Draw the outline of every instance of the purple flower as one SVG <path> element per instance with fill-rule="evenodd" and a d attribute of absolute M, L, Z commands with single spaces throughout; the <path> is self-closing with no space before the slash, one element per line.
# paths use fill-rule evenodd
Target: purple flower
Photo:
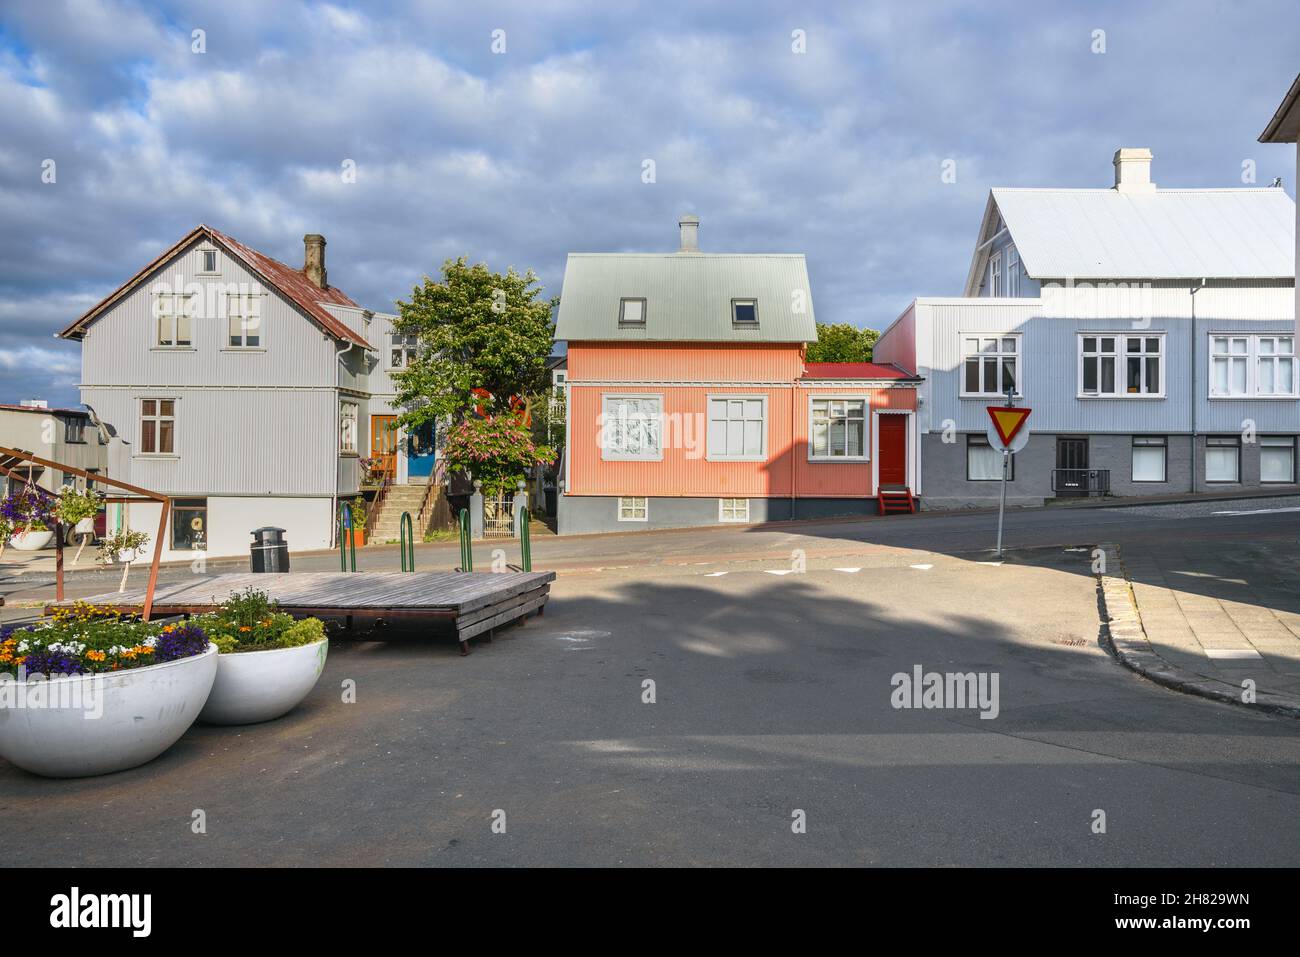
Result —
<path fill-rule="evenodd" d="M 154 661 L 158 663 L 180 659 L 200 654 L 207 649 L 208 640 L 203 629 L 197 625 L 186 624 L 158 636 L 154 649 Z"/>
<path fill-rule="evenodd" d="M 62 653 L 57 653 L 43 650 L 27 655 L 22 664 L 28 674 L 34 674 L 39 673 L 47 675 L 80 674 L 86 673 L 86 668 L 79 658 Z"/>

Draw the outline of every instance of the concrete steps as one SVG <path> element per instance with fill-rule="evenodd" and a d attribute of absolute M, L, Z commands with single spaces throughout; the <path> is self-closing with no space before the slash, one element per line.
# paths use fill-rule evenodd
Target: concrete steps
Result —
<path fill-rule="evenodd" d="M 418 528 L 418 513 L 428 491 L 428 485 L 396 485 L 390 487 L 384 499 L 381 509 L 372 526 L 367 529 L 367 539 L 381 543 L 390 540 L 399 539 L 402 512 L 409 512 L 415 525 L 414 531 L 419 542 L 422 531 Z"/>

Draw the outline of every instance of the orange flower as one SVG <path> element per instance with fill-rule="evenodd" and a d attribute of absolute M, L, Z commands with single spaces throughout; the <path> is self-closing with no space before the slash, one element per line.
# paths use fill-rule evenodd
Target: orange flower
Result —
<path fill-rule="evenodd" d="M 251 627 L 247 626 L 241 626 L 239 630 L 241 631 L 239 632 L 249 632 L 251 631 Z"/>
<path fill-rule="evenodd" d="M 93 661 L 104 661 L 106 657 L 104 651 L 92 650 L 86 653 L 87 658 Z"/>

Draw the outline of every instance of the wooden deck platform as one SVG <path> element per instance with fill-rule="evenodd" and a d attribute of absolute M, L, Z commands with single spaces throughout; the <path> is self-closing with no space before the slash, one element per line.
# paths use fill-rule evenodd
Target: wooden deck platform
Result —
<path fill-rule="evenodd" d="M 430 572 L 300 573 L 228 574 L 194 577 L 183 582 L 158 585 L 154 596 L 153 615 L 199 614 L 212 611 L 229 598 L 250 588 L 265 592 L 284 612 L 321 617 L 434 618 L 453 625 L 464 654 L 469 639 L 533 614 L 542 614 L 555 573 L 549 572 Z M 129 613 L 139 613 L 145 601 L 144 589 L 100 594 L 80 600 Z M 47 613 L 75 602 L 65 601 L 47 605 Z"/>

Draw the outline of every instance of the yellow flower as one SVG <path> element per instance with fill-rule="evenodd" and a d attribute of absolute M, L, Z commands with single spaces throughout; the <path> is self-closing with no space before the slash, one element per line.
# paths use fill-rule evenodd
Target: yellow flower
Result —
<path fill-rule="evenodd" d="M 103 651 L 93 650 L 87 652 L 86 657 L 93 661 L 97 661 L 97 662 L 105 660 L 106 656 Z"/>

